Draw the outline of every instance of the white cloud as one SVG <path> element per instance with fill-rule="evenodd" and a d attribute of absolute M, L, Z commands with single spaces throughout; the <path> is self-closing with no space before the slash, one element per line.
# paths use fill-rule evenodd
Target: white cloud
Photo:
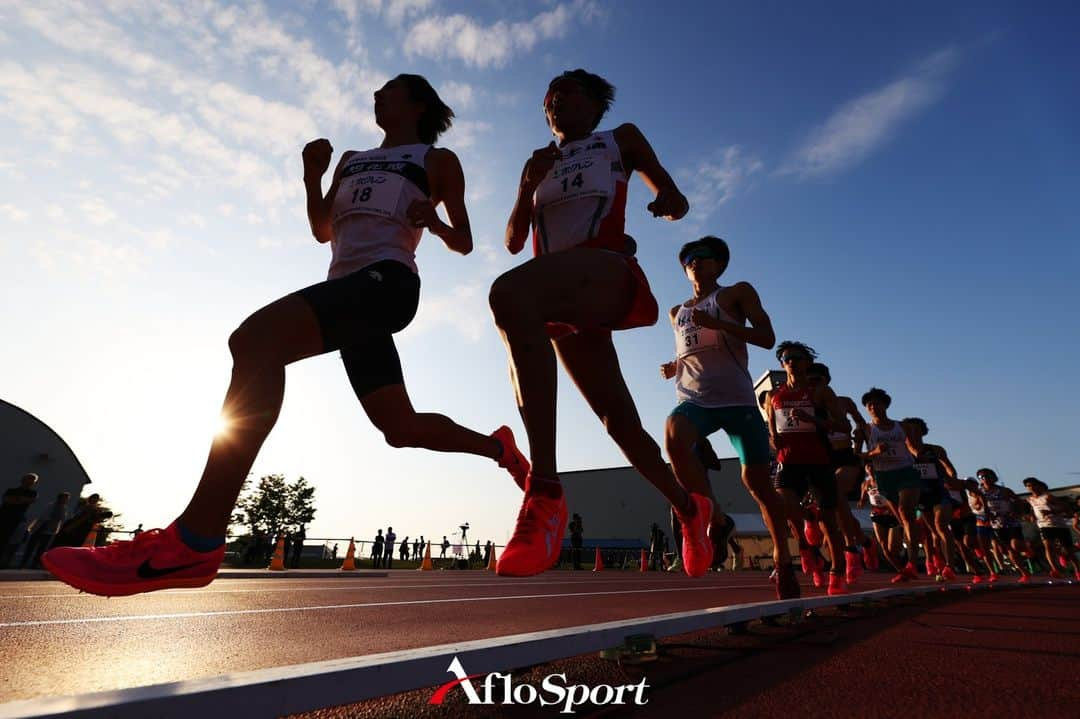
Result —
<path fill-rule="evenodd" d="M 471 108 L 479 92 L 470 84 L 453 81 L 449 81 L 442 83 L 440 87 L 436 88 L 443 101 L 456 111 Z"/>
<path fill-rule="evenodd" d="M 577 23 L 591 21 L 603 13 L 593 0 L 572 0 L 572 2 L 557 4 L 550 10 L 537 14 L 529 20 L 509 23 L 501 20 L 487 26 L 473 18 L 462 14 L 428 16 L 419 21 L 411 28 L 405 43 L 406 53 L 435 59 L 456 58 L 468 65 L 477 67 L 504 66 L 513 56 L 531 51 L 541 41 L 562 37 Z"/>
<path fill-rule="evenodd" d="M 21 223 L 26 222 L 29 218 L 29 213 L 13 204 L 9 203 L 4 203 L 0 205 L 0 215 L 11 221 Z"/>
<path fill-rule="evenodd" d="M 948 48 L 929 56 L 910 73 L 879 88 L 847 102 L 836 109 L 822 125 L 813 130 L 780 172 L 804 177 L 821 176 L 841 171 L 857 164 L 890 140 L 903 123 L 928 108 L 944 94 L 947 74 L 955 63 L 958 55 L 956 49 Z"/>
<path fill-rule="evenodd" d="M 491 330 L 491 317 L 488 305 L 488 284 L 480 282 L 456 285 L 447 295 L 425 295 L 420 311 L 403 335 L 403 340 L 409 340 L 435 328 L 451 327 L 465 339 L 474 342 L 485 336 Z"/>
<path fill-rule="evenodd" d="M 714 155 L 701 161 L 697 166 L 677 172 L 681 187 L 690 202 L 692 223 L 703 223 L 713 212 L 743 189 L 764 166 L 758 158 L 746 155 L 739 145 L 731 145 L 721 150 Z"/>
<path fill-rule="evenodd" d="M 106 203 L 102 198 L 92 197 L 80 202 L 79 207 L 87 221 L 94 225 L 105 225 L 117 218 L 117 214 Z"/>

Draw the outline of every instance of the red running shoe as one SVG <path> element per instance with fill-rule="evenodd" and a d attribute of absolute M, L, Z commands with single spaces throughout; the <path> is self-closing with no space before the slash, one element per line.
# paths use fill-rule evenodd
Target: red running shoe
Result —
<path fill-rule="evenodd" d="M 154 529 L 143 532 L 130 541 L 119 541 L 100 547 L 59 547 L 46 552 L 41 559 L 43 567 L 62 581 L 79 590 L 102 596 L 124 596 L 163 589 L 203 587 L 214 580 L 224 556 L 225 545 L 206 553 L 195 552 L 181 541 L 174 522 L 165 529 Z"/>
<path fill-rule="evenodd" d="M 529 461 L 517 446 L 511 429 L 507 426 L 502 426 L 493 432 L 490 436 L 500 442 L 503 448 L 503 453 L 497 460 L 499 466 L 509 472 L 517 485 L 524 491 L 526 487 L 526 482 L 531 466 Z"/>
<path fill-rule="evenodd" d="M 913 563 L 909 562 L 901 571 L 901 572 L 892 578 L 891 582 L 895 584 L 910 581 L 918 578 L 918 571 Z"/>
<path fill-rule="evenodd" d="M 991 584 L 995 582 L 999 579 L 999 575 L 993 572 L 992 571 L 989 575 L 988 580 Z"/>
<path fill-rule="evenodd" d="M 972 584 L 981 584 L 984 580 L 982 576 L 978 574 L 974 575 L 971 581 Z"/>
<path fill-rule="evenodd" d="M 845 578 L 835 573 L 829 573 L 827 594 L 830 596 L 843 595 L 848 594 L 848 591 L 845 585 Z"/>
<path fill-rule="evenodd" d="M 682 525 L 682 558 L 684 570 L 690 577 L 698 577 L 704 575 L 712 565 L 714 548 L 706 530 L 710 527 L 713 510 L 713 503 L 709 498 L 699 494 L 691 493 L 690 498 L 696 511 L 692 517 L 686 519 L 678 510 L 676 513 Z"/>
<path fill-rule="evenodd" d="M 557 561 L 567 523 L 568 511 L 564 495 L 556 499 L 527 491 L 518 516 L 513 534 L 497 561 L 496 574 L 503 576 L 533 576 L 550 568 Z"/>
<path fill-rule="evenodd" d="M 1022 573 L 1018 580 L 1017 579 L 1018 583 L 1025 584 L 1029 583 L 1031 579 L 1031 575 L 1026 573 Z"/>
<path fill-rule="evenodd" d="M 823 541 L 823 536 L 817 522 L 813 522 L 806 518 L 803 527 L 803 534 L 807 543 L 814 547 L 820 547 Z"/>
<path fill-rule="evenodd" d="M 925 573 L 928 578 L 934 578 L 938 573 L 938 572 L 933 559 L 931 558 L 927 558 L 925 564 Z"/>
<path fill-rule="evenodd" d="M 952 567 L 945 565 L 941 570 L 941 576 L 947 581 L 954 581 L 958 578 Z"/>
<path fill-rule="evenodd" d="M 856 552 L 845 551 L 845 581 L 849 584 L 856 584 L 863 571 L 860 553 Z M 830 586 L 832 581 L 830 577 Z"/>
<path fill-rule="evenodd" d="M 872 571 L 878 571 L 880 564 L 879 555 L 877 545 L 872 539 L 870 544 L 862 548 L 863 558 L 863 563 L 866 569 Z"/>
<path fill-rule="evenodd" d="M 776 595 L 779 600 L 799 598 L 801 594 L 799 584 L 795 576 L 794 571 L 790 564 L 786 564 L 774 570 L 769 579 L 776 585 Z"/>
<path fill-rule="evenodd" d="M 1064 555 L 1058 555 L 1058 563 L 1061 568 L 1067 568 L 1068 563 Z"/>
<path fill-rule="evenodd" d="M 812 574 L 812 580 L 815 587 L 820 588 L 826 586 L 827 582 L 825 572 L 820 568 L 815 568 Z"/>
<path fill-rule="evenodd" d="M 801 569 L 803 573 L 809 575 L 818 568 L 818 561 L 812 549 L 800 549 L 800 555 Z"/>

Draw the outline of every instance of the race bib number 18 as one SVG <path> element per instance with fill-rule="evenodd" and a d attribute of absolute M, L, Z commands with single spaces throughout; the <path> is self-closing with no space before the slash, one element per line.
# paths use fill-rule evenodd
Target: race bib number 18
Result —
<path fill-rule="evenodd" d="M 360 213 L 392 218 L 396 213 L 405 178 L 397 174 L 378 172 L 367 172 L 355 175 L 342 182 L 335 197 L 332 221 L 336 222 L 349 215 Z"/>

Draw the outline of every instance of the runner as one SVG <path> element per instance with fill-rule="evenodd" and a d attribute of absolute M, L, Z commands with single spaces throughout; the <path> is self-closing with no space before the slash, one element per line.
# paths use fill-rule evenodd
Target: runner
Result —
<path fill-rule="evenodd" d="M 1000 545 L 1002 554 L 1008 557 L 1020 574 L 1019 583 L 1029 583 L 1031 576 L 1019 557 L 1027 551 L 1016 509 L 1018 498 L 1012 490 L 998 484 L 999 478 L 992 469 L 982 468 L 977 471 L 977 477 L 981 485 L 981 490 L 990 514 L 990 523 L 993 530 L 994 537 Z"/>
<path fill-rule="evenodd" d="M 909 554 L 907 563 L 903 570 L 892 579 L 893 583 L 904 582 L 918 577 L 914 561 L 923 537 L 915 513 L 924 484 L 913 466 L 914 462 L 906 441 L 902 426 L 886 415 L 892 399 L 883 389 L 873 387 L 862 396 L 861 401 L 872 421 L 861 430 L 855 429 L 856 447 L 865 442 L 867 451 L 864 456 L 871 460 L 878 489 L 888 500 L 899 518 L 904 529 Z"/>
<path fill-rule="evenodd" d="M 713 559 L 711 568 L 718 571 L 728 557 L 729 549 L 738 545 L 732 536 L 736 529 L 735 521 L 717 505 L 714 498 L 714 513 L 708 533 L 713 546 Z M 693 444 L 693 452 L 706 471 L 710 470 L 721 471 L 722 464 L 710 442 L 706 437 Z M 666 571 L 682 571 L 682 528 L 675 509 L 670 507 L 670 519 L 673 539 L 677 556 Z"/>
<path fill-rule="evenodd" d="M 977 545 L 977 521 L 966 496 L 964 480 L 957 477 L 944 479 L 944 484 L 952 504 L 952 510 L 949 527 L 954 546 L 960 554 L 967 573 L 978 576 L 980 572 L 978 559 L 974 551 Z"/>
<path fill-rule="evenodd" d="M 867 537 L 852 512 L 848 499 L 853 490 L 860 487 L 863 477 L 863 463 L 855 454 L 852 439 L 852 428 L 864 427 L 866 423 L 853 400 L 845 396 L 836 396 L 836 405 L 842 414 L 832 419 L 837 428 L 829 432 L 830 454 L 837 482 L 841 527 L 845 540 L 848 580 L 849 584 L 855 582 L 864 563 L 867 569 L 876 570 L 879 566 L 877 552 L 872 541 Z M 808 378 L 811 384 L 820 382 L 831 389 L 831 374 L 827 365 L 815 361 L 808 370 Z"/>
<path fill-rule="evenodd" d="M 1069 521 L 1071 510 L 1067 502 L 1049 493 L 1049 488 L 1045 483 L 1034 477 L 1029 477 L 1023 480 L 1023 484 L 1032 494 L 1026 498 L 1032 509 L 1044 545 L 1045 553 L 1050 568 L 1049 576 L 1053 578 L 1063 578 L 1058 566 L 1065 569 L 1071 562 L 1077 580 L 1080 580 L 1080 562 L 1075 555 L 1076 549 L 1072 539 Z"/>
<path fill-rule="evenodd" d="M 871 519 L 878 544 L 887 561 L 899 572 L 904 569 L 900 559 L 901 541 L 900 523 L 895 514 L 888 500 L 878 489 L 873 474 L 872 468 L 868 466 L 866 470 L 867 476 L 862 485 L 858 507 L 863 508 L 868 500 L 871 508 Z"/>
<path fill-rule="evenodd" d="M 508 350 L 515 396 L 527 431 L 533 463 L 514 533 L 497 562 L 499 575 L 529 576 L 554 564 L 566 525 L 566 504 L 558 477 L 555 451 L 556 355 L 631 464 L 675 506 L 683 523 L 683 563 L 688 574 L 703 574 L 711 562 L 712 548 L 706 533 L 713 512 L 709 496 L 683 490 L 664 461 L 656 442 L 646 433 L 621 372 L 611 330 L 653 325 L 659 315 L 656 301 L 624 235 L 627 182 L 636 170 L 656 196 L 648 207 L 654 216 L 677 221 L 690 207 L 640 131 L 630 123 L 609 131 L 595 131 L 614 98 L 614 88 L 603 78 L 580 69 L 562 73 L 549 84 L 543 103 L 544 116 L 557 141 L 535 151 L 524 166 L 515 205 L 506 230 L 506 247 L 513 255 L 521 251 L 532 226 L 534 258 L 496 278 L 488 297 L 495 321 Z"/>
<path fill-rule="evenodd" d="M 924 439 L 928 432 L 928 426 L 922 418 L 910 417 L 901 421 L 910 451 L 915 460 L 915 465 L 925 485 L 920 501 L 926 522 L 932 535 L 935 553 L 927 556 L 927 575 L 939 576 L 948 581 L 954 581 L 956 576 L 953 566 L 955 558 L 951 531 L 948 525 L 952 517 L 953 505 L 944 481 L 955 479 L 958 475 L 942 446 L 924 443 Z"/>
<path fill-rule="evenodd" d="M 528 472 L 528 461 L 517 451 L 509 429 L 502 427 L 491 436 L 478 434 L 441 415 L 416 413 L 408 396 L 392 335 L 408 326 L 417 310 L 420 286 L 414 254 L 424 228 L 442 240 L 451 251 L 467 255 L 474 246 L 464 200 L 464 181 L 459 160 L 449 149 L 431 147 L 439 135 L 450 127 L 453 114 L 423 77 L 402 74 L 374 93 L 374 115 L 386 136 L 378 149 L 343 153 L 325 197 L 320 183 L 333 155 L 329 141 L 321 139 L 309 142 L 302 152 L 309 221 L 316 241 L 331 244 L 332 256 L 327 280 L 281 298 L 250 315 L 229 338 L 234 364 L 222 414 L 229 427 L 214 440 L 201 481 L 184 513 L 166 529 L 143 532 L 136 539 L 93 549 L 56 549 L 42 557 L 46 568 L 62 580 L 84 591 L 105 595 L 124 595 L 172 587 L 201 587 L 212 581 L 223 558 L 225 533 L 237 497 L 262 444 L 277 420 L 284 394 L 286 365 L 302 359 L 340 349 L 345 370 L 366 414 L 391 445 L 476 454 L 496 459 L 522 484 Z M 442 203 L 450 222 L 442 221 L 435 209 Z"/>
<path fill-rule="evenodd" d="M 993 531 L 991 526 L 989 509 L 976 478 L 968 477 L 963 482 L 969 507 L 975 520 L 975 545 L 973 550 L 976 557 L 985 563 L 988 573 L 988 582 L 996 582 L 999 577 L 994 564 L 992 547 Z M 971 582 L 977 584 L 983 581 L 978 572 Z"/>
<path fill-rule="evenodd" d="M 777 348 L 776 355 L 787 373 L 787 383 L 770 391 L 766 399 L 769 432 L 777 451 L 778 470 L 774 487 L 784 499 L 789 516 L 796 513 L 800 502 L 812 488 L 820 510 L 820 519 L 827 542 L 830 565 L 827 594 L 832 595 L 846 594 L 844 542 L 839 527 L 841 513 L 838 509 L 837 485 L 825 433 L 837 427 L 826 418 L 841 416 L 834 393 L 821 383 L 811 386 L 807 380 L 807 372 L 817 354 L 812 348 L 800 342 L 784 341 Z M 792 531 L 798 539 L 799 529 L 792 523 Z"/>
<path fill-rule="evenodd" d="M 756 501 L 774 544 L 774 564 L 777 569 L 777 595 L 781 598 L 797 598 L 799 589 L 791 567 L 790 552 L 783 537 L 784 517 L 782 504 L 769 487 L 770 450 L 766 428 L 756 408 L 752 382 L 748 369 L 747 343 L 768 348 L 776 342 L 771 322 L 754 287 L 745 281 L 722 287 L 717 282 L 728 266 L 731 251 L 721 238 L 706 236 L 682 246 L 678 256 L 694 295 L 669 311 L 675 338 L 676 359 L 661 366 L 661 377 L 675 379 L 677 404 L 668 417 L 666 427 L 666 448 L 675 474 L 683 485 L 712 498 L 712 490 L 706 472 L 707 465 L 694 451 L 695 446 L 703 447 L 709 435 L 723 428 L 740 459 L 742 481 Z M 734 523 L 712 528 L 719 534 L 722 555 Z"/>

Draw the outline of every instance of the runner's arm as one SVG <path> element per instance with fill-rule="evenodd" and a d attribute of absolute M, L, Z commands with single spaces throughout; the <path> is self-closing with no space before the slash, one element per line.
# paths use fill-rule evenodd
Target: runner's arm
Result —
<path fill-rule="evenodd" d="M 441 148 L 430 150 L 428 161 L 433 182 L 430 208 L 422 207 L 423 225 L 433 234 L 440 238 L 450 250 L 466 255 L 472 251 L 473 243 L 470 224 L 464 198 L 465 190 L 465 181 L 463 171 L 458 157 L 450 149 Z M 441 203 L 446 211 L 449 225 L 440 219 L 433 208 Z"/>
<path fill-rule="evenodd" d="M 649 204 L 648 209 L 656 216 L 672 220 L 678 220 L 685 216 L 689 210 L 688 200 L 679 190 L 674 180 L 660 163 L 653 149 L 645 137 L 637 127 L 629 122 L 617 127 L 613 133 L 622 155 L 627 176 L 634 171 L 640 173 L 644 182 L 655 195 L 655 199 Z"/>
<path fill-rule="evenodd" d="M 527 181 L 528 164 L 527 162 L 522 171 L 515 203 L 506 229 L 505 246 L 511 254 L 517 254 L 524 247 L 531 224 L 533 209 L 533 195 L 536 189 L 536 185 Z"/>
<path fill-rule="evenodd" d="M 750 325 L 746 326 L 707 315 L 701 324 L 707 328 L 725 332 L 742 341 L 770 350 L 775 343 L 775 334 L 769 316 L 762 306 L 758 294 L 751 284 L 744 282 L 740 282 L 732 286 L 736 301 Z"/>
<path fill-rule="evenodd" d="M 943 447 L 936 446 L 936 448 L 941 465 L 944 468 L 949 479 L 957 479 L 958 474 L 954 466 L 948 456 L 946 451 Z"/>
<path fill-rule="evenodd" d="M 305 173 L 304 179 L 307 212 L 312 233 L 315 239 L 320 243 L 329 242 L 333 236 L 331 221 L 331 211 L 334 198 L 339 188 L 341 171 L 347 159 L 353 155 L 355 151 L 346 151 L 341 157 L 335 170 L 329 191 L 323 196 L 321 190 L 322 174 L 310 177 Z"/>

